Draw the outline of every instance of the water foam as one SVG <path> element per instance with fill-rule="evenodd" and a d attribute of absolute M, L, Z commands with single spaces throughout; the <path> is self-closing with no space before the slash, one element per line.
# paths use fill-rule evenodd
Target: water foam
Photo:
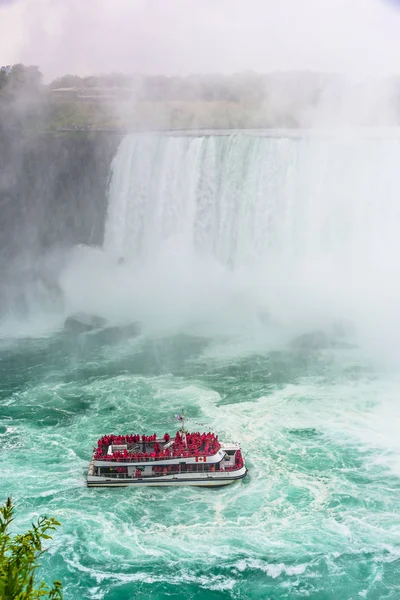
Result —
<path fill-rule="evenodd" d="M 61 282 L 70 306 L 126 318 L 137 318 L 148 324 L 172 323 L 172 327 L 206 327 L 242 331 L 268 321 L 293 334 L 315 327 L 325 327 L 334 320 L 347 319 L 357 326 L 361 342 L 381 357 L 398 359 L 397 340 L 400 330 L 398 307 L 400 298 L 399 217 L 397 165 L 400 157 L 400 141 L 396 138 L 361 139 L 354 134 L 346 137 L 274 138 L 241 134 L 216 136 L 129 135 L 123 140 L 114 161 L 103 251 L 83 250 L 72 258 Z"/>

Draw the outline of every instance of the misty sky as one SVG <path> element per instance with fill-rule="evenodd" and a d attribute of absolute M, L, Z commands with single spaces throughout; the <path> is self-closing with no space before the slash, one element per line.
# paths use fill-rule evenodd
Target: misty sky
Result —
<path fill-rule="evenodd" d="M 64 73 L 90 74 L 110 71 L 177 74 L 221 72 L 228 73 L 246 70 L 265 72 L 279 70 L 306 69 L 362 74 L 366 73 L 381 74 L 400 73 L 400 1 L 392 0 L 0 0 L 0 63 L 5 64 L 21 62 L 40 65 L 47 80 Z"/>

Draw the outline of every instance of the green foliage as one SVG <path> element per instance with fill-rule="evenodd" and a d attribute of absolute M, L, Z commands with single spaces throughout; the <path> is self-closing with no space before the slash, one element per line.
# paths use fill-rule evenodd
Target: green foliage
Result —
<path fill-rule="evenodd" d="M 7 90 L 8 93 L 13 94 L 18 94 L 22 92 L 27 93 L 39 93 L 42 83 L 42 74 L 37 66 L 32 65 L 30 66 L 26 66 L 22 64 L 14 64 L 7 75 L 3 70 L 0 80 L 0 89 Z"/>
<path fill-rule="evenodd" d="M 68 74 L 56 79 L 49 84 L 49 89 L 65 88 L 82 87 L 82 78 L 76 75 Z"/>
<path fill-rule="evenodd" d="M 37 66 L 27 66 L 20 64 L 15 64 L 9 69 L 5 70 L 4 68 L 0 70 L 0 130 L 10 130 L 15 129 L 27 131 L 31 130 L 35 130 L 43 128 L 43 120 L 46 103 L 46 89 L 42 82 L 42 74 Z"/>
<path fill-rule="evenodd" d="M 6 86 L 8 80 L 8 76 L 5 70 L 1 68 L 0 73 L 0 90 Z"/>
<path fill-rule="evenodd" d="M 14 519 L 15 510 L 11 498 L 8 498 L 6 504 L 0 508 L 0 600 L 37 600 L 41 598 L 47 598 L 53 600 L 62 600 L 62 586 L 59 581 L 55 581 L 50 589 L 44 582 L 38 583 L 35 577 L 38 566 L 38 560 L 45 550 L 42 549 L 42 541 L 52 539 L 48 532 L 55 530 L 61 524 L 52 518 L 40 517 L 36 524 L 32 523 L 32 528 L 25 533 L 12 536 L 10 532 L 10 526 Z"/>

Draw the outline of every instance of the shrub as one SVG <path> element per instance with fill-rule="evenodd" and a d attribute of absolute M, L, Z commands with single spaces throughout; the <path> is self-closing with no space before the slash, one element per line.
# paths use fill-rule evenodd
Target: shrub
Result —
<path fill-rule="evenodd" d="M 25 533 L 13 535 L 10 534 L 10 526 L 14 519 L 15 508 L 10 497 L 8 498 L 4 506 L 0 508 L 0 600 L 36 600 L 42 598 L 47 598 L 53 600 L 62 600 L 62 584 L 58 581 L 54 581 L 50 589 L 46 583 L 36 581 L 36 571 L 39 565 L 38 560 L 45 551 L 42 547 L 42 541 L 52 539 L 48 532 L 56 529 L 61 524 L 52 518 L 40 517 L 36 524 L 32 523 L 32 528 Z"/>

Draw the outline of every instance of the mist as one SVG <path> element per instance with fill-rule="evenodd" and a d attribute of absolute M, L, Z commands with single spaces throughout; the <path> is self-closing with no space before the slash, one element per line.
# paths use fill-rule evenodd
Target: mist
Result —
<path fill-rule="evenodd" d="M 78 248 L 70 257 L 60 282 L 70 311 L 81 312 L 94 311 L 116 324 L 138 319 L 147 332 L 189 331 L 212 336 L 240 336 L 266 346 L 287 344 L 294 336 L 313 330 L 334 331 L 341 328 L 348 340 L 359 343 L 374 359 L 396 365 L 400 357 L 396 349 L 400 331 L 399 304 L 398 217 L 396 174 L 399 149 L 399 139 L 351 132 L 329 135 L 272 137 L 263 133 L 208 136 L 134 135 L 126 137 L 114 159 L 103 249 Z"/>
<path fill-rule="evenodd" d="M 356 0 L 350 4 L 344 0 L 306 0 L 300 3 L 289 0 L 276 3 L 271 0 L 252 0 L 246 3 L 239 0 L 205 0 L 200 3 L 193 0 L 171 0 L 167 3 L 161 1 L 119 0 L 111 4 L 105 0 L 71 1 L 47 0 L 33 4 L 28 0 L 16 0 L 0 5 L 1 19 L 0 54 L 4 63 L 25 62 L 41 65 L 47 79 L 69 72 L 84 75 L 109 72 L 181 75 L 193 73 L 229 73 L 247 70 L 266 72 L 308 69 L 321 72 L 386 75 L 398 73 L 398 58 L 400 47 L 398 32 L 400 17 L 396 2 L 381 0 Z"/>
<path fill-rule="evenodd" d="M 391 126 L 398 123 L 400 55 L 400 11 L 397 3 L 386 0 L 356 0 L 349 5 L 345 0 L 307 0 L 301 3 L 285 0 L 278 4 L 269 0 L 201 2 L 186 0 L 159 1 L 119 0 L 112 4 L 105 0 L 71 1 L 47 0 L 33 4 L 28 0 L 14 0 L 0 4 L 0 54 L 3 64 L 25 63 L 39 65 L 46 84 L 68 73 L 84 77 L 103 74 L 121 74 L 134 79 L 124 85 L 129 88 L 129 101 L 112 102 L 95 121 L 121 123 L 129 128 L 146 130 L 176 128 L 188 129 L 223 128 Z M 138 106 L 138 101 L 151 101 L 151 95 L 142 93 L 150 76 L 167 77 L 168 101 L 148 107 Z M 218 86 L 225 86 L 240 105 L 194 105 L 208 89 L 210 96 Z M 193 101 L 188 114 L 187 99 L 181 89 L 189 80 L 192 87 L 189 96 Z M 254 94 L 243 92 L 246 87 Z M 103 81 L 100 85 L 115 85 Z"/>
<path fill-rule="evenodd" d="M 400 98 L 399 30 L 400 16 L 395 3 L 373 0 L 348 2 L 245 2 L 132 1 L 44 2 L 34 5 L 26 0 L 18 0 L 0 5 L 0 53 L 4 64 L 22 63 L 38 65 L 45 78 L 37 86 L 22 86 L 4 111 L 2 121 L 12 153 L 0 178 L 3 196 L 3 245 L 7 249 L 1 302 L 4 318 L 31 319 L 39 313 L 59 315 L 58 326 L 73 312 L 95 313 L 119 324 L 138 320 L 150 327 L 194 328 L 228 332 L 250 331 L 267 336 L 276 326 L 290 335 L 343 320 L 357 321 L 357 329 L 370 341 L 381 331 L 385 343 L 398 328 L 396 173 L 392 165 L 396 162 Z M 21 121 L 18 135 L 5 127 L 11 114 Z M 94 136 L 84 143 L 68 135 L 91 130 Z M 371 136 L 380 141 L 379 151 L 369 148 Z M 123 139 L 125 131 L 142 132 L 136 138 Z M 48 147 L 48 160 L 37 161 L 44 146 Z M 144 133 L 156 130 L 162 135 L 158 140 Z M 242 141 L 232 131 L 246 133 Z M 95 131 L 118 132 L 96 136 Z M 342 153 L 347 159 L 339 160 L 334 152 Z M 72 73 L 70 83 L 62 77 Z"/>

